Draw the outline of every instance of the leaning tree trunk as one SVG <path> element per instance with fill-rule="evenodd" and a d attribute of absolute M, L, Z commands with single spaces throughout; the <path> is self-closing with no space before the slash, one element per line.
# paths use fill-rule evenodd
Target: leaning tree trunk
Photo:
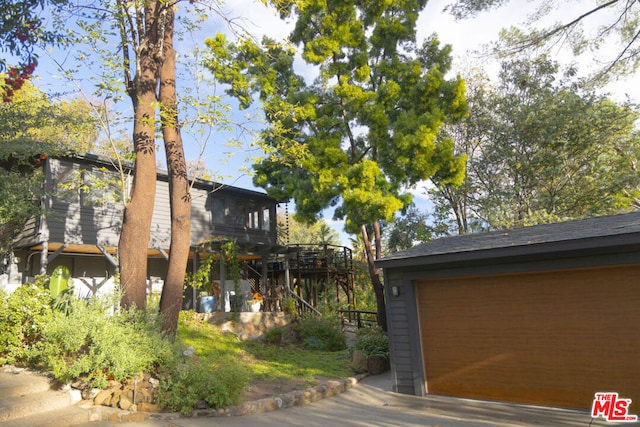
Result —
<path fill-rule="evenodd" d="M 380 270 L 374 265 L 375 257 L 371 241 L 365 225 L 362 225 L 361 229 L 368 268 L 372 285 L 373 285 L 377 306 L 377 324 L 385 331 L 387 331 L 387 326 L 386 305 L 384 291 L 384 286 L 380 277 Z M 374 229 L 379 224 L 374 224 Z"/>
<path fill-rule="evenodd" d="M 163 317 L 162 329 L 167 335 L 174 336 L 177 329 L 178 319 L 182 304 L 184 280 L 189 255 L 190 243 L 190 230 L 191 198 L 183 146 L 178 121 L 176 91 L 176 53 L 173 47 L 173 34 L 175 13 L 173 7 L 168 7 L 167 12 L 164 31 L 163 54 L 163 61 L 160 71 L 160 104 L 162 131 L 164 141 L 169 180 L 169 187 L 171 218 L 171 241 L 168 268 L 160 303 L 160 311 Z"/>
<path fill-rule="evenodd" d="M 133 173 L 133 183 L 131 188 L 130 199 L 125 205 L 123 223 L 118 248 L 118 254 L 121 286 L 123 292 L 121 303 L 125 309 L 134 306 L 140 309 L 146 309 L 147 265 L 148 247 L 156 187 L 156 158 L 154 130 L 156 95 L 155 91 L 157 79 L 158 66 L 155 60 L 154 50 L 155 42 L 151 30 L 147 34 L 146 43 L 142 44 L 136 59 L 138 64 L 136 75 L 128 88 L 134 108 L 133 142 L 136 155 Z M 150 0 L 145 11 L 145 24 L 147 28 L 155 28 L 155 2 Z"/>

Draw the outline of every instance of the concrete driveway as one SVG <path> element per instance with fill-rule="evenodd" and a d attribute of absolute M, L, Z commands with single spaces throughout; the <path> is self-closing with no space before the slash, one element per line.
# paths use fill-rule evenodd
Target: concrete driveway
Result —
<path fill-rule="evenodd" d="M 586 411 L 578 411 L 452 398 L 437 396 L 422 397 L 410 396 L 391 392 L 391 380 L 390 373 L 368 377 L 349 390 L 341 394 L 309 405 L 294 407 L 265 413 L 237 417 L 185 418 L 163 421 L 145 421 L 134 424 L 139 426 L 170 427 L 249 426 L 281 427 L 286 426 L 351 426 L 462 427 L 551 426 L 574 426 L 579 427 L 614 426 L 601 418 L 593 420 Z M 95 427 L 122 427 L 122 423 L 99 422 L 90 424 Z"/>

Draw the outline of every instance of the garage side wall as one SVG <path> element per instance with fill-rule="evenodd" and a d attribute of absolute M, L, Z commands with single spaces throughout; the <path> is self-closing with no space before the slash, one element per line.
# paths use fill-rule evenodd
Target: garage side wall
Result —
<path fill-rule="evenodd" d="M 385 287 L 387 306 L 388 333 L 390 344 L 390 358 L 392 377 L 393 391 L 406 394 L 419 395 L 425 395 L 427 391 L 425 387 L 425 380 L 423 370 L 420 331 L 412 325 L 419 325 L 414 282 L 394 275 L 394 269 L 389 273 L 385 272 Z M 397 296 L 393 295 L 393 288 L 397 289 Z"/>

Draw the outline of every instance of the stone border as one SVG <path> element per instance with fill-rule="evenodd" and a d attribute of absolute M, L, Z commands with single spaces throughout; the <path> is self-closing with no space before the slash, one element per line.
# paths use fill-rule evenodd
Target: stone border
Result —
<path fill-rule="evenodd" d="M 301 391 L 296 391 L 254 401 L 246 402 L 239 405 L 234 405 L 219 409 L 194 410 L 191 414 L 185 415 L 178 413 L 150 413 L 123 411 L 104 407 L 102 420 L 114 422 L 135 422 L 147 420 L 169 420 L 181 418 L 195 418 L 241 416 L 262 413 L 297 406 L 307 405 L 344 392 L 356 385 L 369 374 L 366 373 L 339 380 L 331 380 Z"/>

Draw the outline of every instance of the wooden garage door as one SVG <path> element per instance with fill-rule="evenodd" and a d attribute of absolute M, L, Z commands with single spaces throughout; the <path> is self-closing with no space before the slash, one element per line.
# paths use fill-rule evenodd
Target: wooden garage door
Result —
<path fill-rule="evenodd" d="M 434 394 L 589 409 L 596 391 L 618 392 L 621 397 L 634 399 L 630 410 L 640 413 L 640 265 L 609 268 L 603 268 L 422 281 L 416 283 L 416 290 L 427 391 Z"/>

